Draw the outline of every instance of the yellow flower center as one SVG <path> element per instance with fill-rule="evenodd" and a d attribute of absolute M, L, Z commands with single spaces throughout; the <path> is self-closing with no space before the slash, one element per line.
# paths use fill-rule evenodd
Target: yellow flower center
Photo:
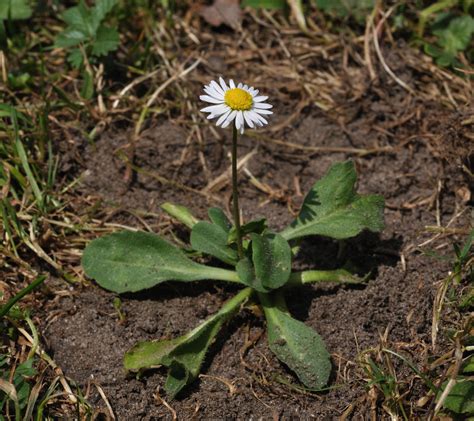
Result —
<path fill-rule="evenodd" d="M 242 111 L 251 109 L 253 103 L 253 99 L 252 95 L 245 90 L 240 88 L 236 88 L 225 91 L 224 102 L 233 110 L 237 110 Z"/>

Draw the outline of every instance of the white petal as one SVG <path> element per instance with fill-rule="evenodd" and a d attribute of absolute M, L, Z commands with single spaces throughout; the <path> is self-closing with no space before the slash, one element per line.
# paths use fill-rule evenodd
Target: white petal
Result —
<path fill-rule="evenodd" d="M 253 122 L 256 123 L 260 122 L 259 121 L 258 115 L 252 110 L 250 110 L 246 112 L 246 116 Z"/>
<path fill-rule="evenodd" d="M 242 134 L 244 134 L 244 125 L 242 125 L 240 132 Z"/>
<path fill-rule="evenodd" d="M 259 90 L 251 88 L 253 89 L 250 91 L 250 92 L 253 98 L 254 97 L 259 93 Z"/>
<path fill-rule="evenodd" d="M 254 102 L 262 102 L 268 99 L 268 96 L 257 96 L 253 98 Z"/>
<path fill-rule="evenodd" d="M 248 85 L 244 84 L 243 87 L 244 90 L 248 91 L 249 89 Z"/>
<path fill-rule="evenodd" d="M 269 110 L 261 109 L 257 109 L 256 107 L 253 111 L 259 114 L 265 114 L 269 115 L 274 113 L 273 112 Z"/>
<path fill-rule="evenodd" d="M 258 117 L 260 121 L 261 125 L 260 123 L 261 126 L 268 124 L 268 121 L 264 118 L 262 116 L 258 115 Z"/>
<path fill-rule="evenodd" d="M 229 107 L 225 104 L 220 104 L 216 105 L 210 106 L 204 108 L 199 111 L 204 112 L 208 112 L 215 115 L 220 115 L 226 112 L 228 108 Z"/>
<path fill-rule="evenodd" d="M 239 111 L 236 116 L 236 128 L 239 130 L 244 124 L 243 112 L 241 111 Z"/>
<path fill-rule="evenodd" d="M 224 128 L 225 128 L 235 119 L 237 112 L 238 111 L 233 110 L 229 115 L 224 122 L 221 127 Z"/>
<path fill-rule="evenodd" d="M 219 94 L 224 95 L 224 91 L 223 90 L 217 82 L 213 81 L 211 81 L 210 84 L 210 86 L 214 88 Z"/>
<path fill-rule="evenodd" d="M 211 103 L 216 104 L 222 104 L 223 101 L 219 99 L 211 97 L 212 96 L 206 95 L 202 95 L 199 97 L 202 101 Z"/>
<path fill-rule="evenodd" d="M 229 81 L 229 85 L 231 89 L 235 89 L 235 87 L 236 87 L 234 82 L 231 78 Z"/>
<path fill-rule="evenodd" d="M 264 124 L 268 124 L 267 120 L 266 120 L 260 115 L 255 112 L 256 111 L 250 110 L 249 113 L 251 117 L 259 126 L 263 126 Z"/>
<path fill-rule="evenodd" d="M 209 96 L 222 100 L 224 99 L 224 96 L 216 91 L 213 87 L 207 86 L 204 89 L 204 90 Z"/>
<path fill-rule="evenodd" d="M 253 104 L 253 107 L 259 109 L 269 109 L 273 107 L 273 105 L 266 103 L 257 103 Z"/>
<path fill-rule="evenodd" d="M 220 76 L 219 81 L 220 85 L 224 91 L 225 92 L 229 89 L 226 84 L 223 78 L 221 77 Z"/>
<path fill-rule="evenodd" d="M 244 84 L 240 83 L 237 85 L 237 88 L 241 89 L 243 85 Z"/>
<path fill-rule="evenodd" d="M 231 112 L 232 111 L 228 106 L 227 109 L 225 113 L 221 115 L 217 121 L 216 120 L 216 125 L 219 126 L 224 122 Z"/>
<path fill-rule="evenodd" d="M 249 115 L 248 111 L 244 111 L 243 114 L 245 121 L 250 128 L 254 128 L 254 124 Z"/>

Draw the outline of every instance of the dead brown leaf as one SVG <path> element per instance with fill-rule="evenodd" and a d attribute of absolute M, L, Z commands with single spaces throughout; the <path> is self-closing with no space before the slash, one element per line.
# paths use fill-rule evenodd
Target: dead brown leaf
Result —
<path fill-rule="evenodd" d="M 199 13 L 204 19 L 207 22 L 211 25 L 216 27 L 224 24 L 236 30 L 240 29 L 242 20 L 242 12 L 239 4 L 239 0 L 215 0 L 211 6 L 202 6 L 199 11 Z"/>

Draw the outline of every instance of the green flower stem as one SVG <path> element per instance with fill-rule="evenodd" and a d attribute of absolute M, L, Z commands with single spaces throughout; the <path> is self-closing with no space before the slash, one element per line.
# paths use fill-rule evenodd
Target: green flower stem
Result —
<path fill-rule="evenodd" d="M 225 281 L 230 282 L 243 284 L 239 278 L 237 272 L 225 269 L 214 267 L 206 266 L 204 270 L 206 275 L 209 279 Z"/>
<path fill-rule="evenodd" d="M 240 260 L 244 257 L 242 241 L 241 229 L 240 220 L 240 214 L 238 198 L 238 194 L 237 163 L 237 130 L 234 123 L 233 126 L 232 153 L 232 179 L 233 201 L 233 215 L 236 232 L 237 249 L 239 258 Z"/>
<path fill-rule="evenodd" d="M 298 272 L 292 273 L 288 281 L 285 285 L 285 287 L 293 287 L 300 286 L 305 284 L 321 282 L 334 282 L 356 284 L 363 282 L 365 280 L 355 276 L 345 269 L 338 269 L 336 270 L 317 270 Z"/>

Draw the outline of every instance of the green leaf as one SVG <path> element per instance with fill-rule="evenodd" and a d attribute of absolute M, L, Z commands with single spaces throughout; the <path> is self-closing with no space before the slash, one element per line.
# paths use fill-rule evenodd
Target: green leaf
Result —
<path fill-rule="evenodd" d="M 22 20 L 29 19 L 32 14 L 32 9 L 27 0 L 2 0 L 0 3 L 0 20 Z"/>
<path fill-rule="evenodd" d="M 269 291 L 262 283 L 260 279 L 256 277 L 255 270 L 252 261 L 248 257 L 244 257 L 244 258 L 240 260 L 236 266 L 236 270 L 239 278 L 241 282 L 255 290 L 259 292 L 267 292 Z"/>
<path fill-rule="evenodd" d="M 251 233 L 255 233 L 260 234 L 264 232 L 267 227 L 266 221 L 265 217 L 260 219 L 254 220 L 242 225 L 241 228 L 241 232 L 242 238 Z M 235 227 L 233 227 L 229 232 L 228 238 L 227 242 L 230 244 L 237 241 L 237 235 Z"/>
<path fill-rule="evenodd" d="M 232 282 L 239 282 L 237 274 L 228 270 L 206 266 L 194 262 L 186 257 L 183 252 L 158 236 L 151 233 L 122 231 L 105 236 L 93 241 L 86 247 L 82 259 L 82 264 L 86 274 L 97 281 L 99 285 L 109 290 L 119 293 L 140 291 L 154 286 L 165 281 L 191 281 L 209 279 L 224 280 Z"/>
<path fill-rule="evenodd" d="M 99 27 L 101 23 L 117 3 L 117 0 L 97 0 L 95 7 L 92 10 L 92 24 L 96 32 Z"/>
<path fill-rule="evenodd" d="M 101 24 L 105 17 L 116 4 L 116 0 L 97 0 L 96 6 L 91 9 L 81 0 L 78 6 L 70 8 L 63 13 L 62 18 L 68 24 L 67 28 L 56 37 L 55 46 L 61 48 L 68 48 L 75 47 L 81 44 L 85 45 L 87 54 L 98 57 L 106 55 L 117 48 L 119 44 L 119 34 L 115 28 L 110 28 Z M 75 49 L 68 57 L 68 61 L 75 67 L 81 67 L 83 59 Z"/>
<path fill-rule="evenodd" d="M 468 15 L 464 15 L 451 20 L 447 28 L 439 30 L 433 31 L 434 34 L 439 37 L 438 44 L 443 47 L 444 51 L 449 54 L 454 55 L 459 51 L 464 51 L 469 46 L 474 30 L 474 18 Z"/>
<path fill-rule="evenodd" d="M 192 229 L 194 225 L 198 222 L 198 219 L 194 217 L 190 210 L 184 206 L 172 204 L 168 202 L 161 205 L 161 208 L 172 217 L 174 218 L 188 227 Z"/>
<path fill-rule="evenodd" d="M 114 50 L 118 47 L 120 39 L 119 38 L 119 34 L 115 28 L 111 28 L 104 26 L 100 26 L 97 31 L 95 39 L 92 45 L 92 54 L 95 56 L 103 56 Z"/>
<path fill-rule="evenodd" d="M 253 264 L 255 268 L 255 274 L 262 284 L 268 290 L 275 289 L 281 287 L 288 281 L 291 271 L 291 249 L 287 241 L 281 235 L 272 233 L 263 235 L 255 234 L 251 234 L 252 246 Z"/>
<path fill-rule="evenodd" d="M 211 255 L 228 264 L 235 265 L 238 260 L 238 256 L 237 251 L 227 245 L 227 232 L 217 224 L 201 221 L 194 225 L 191 234 L 190 240 L 192 248 L 197 251 Z"/>
<path fill-rule="evenodd" d="M 73 67 L 79 69 L 82 65 L 84 61 L 84 56 L 81 50 L 81 49 L 78 48 L 73 50 L 68 54 L 67 60 Z"/>
<path fill-rule="evenodd" d="M 316 270 L 297 272 L 291 273 L 289 281 L 286 285 L 289 286 L 294 287 L 311 283 L 328 282 L 332 282 L 354 284 L 359 284 L 364 282 L 370 275 L 370 273 L 363 278 L 357 276 L 345 269 L 337 269 L 335 270 Z"/>
<path fill-rule="evenodd" d="M 286 0 L 243 0 L 242 3 L 242 7 L 247 7 L 260 8 L 278 10 L 284 9 L 287 5 L 287 4 Z"/>
<path fill-rule="evenodd" d="M 288 281 L 291 271 L 291 249 L 287 241 L 281 235 L 272 233 L 268 233 L 264 235 L 251 234 L 251 258 L 245 257 L 238 262 L 236 266 L 237 273 L 241 282 L 251 287 L 259 292 L 268 292 L 284 285 Z"/>
<path fill-rule="evenodd" d="M 124 355 L 124 366 L 126 370 L 133 371 L 143 370 L 163 365 L 164 358 L 188 337 L 189 333 L 186 335 L 168 340 L 148 341 L 139 342 Z"/>
<path fill-rule="evenodd" d="M 375 0 L 312 0 L 316 5 L 316 7 L 324 12 L 343 18 L 350 16 L 353 16 L 359 23 L 362 22 L 367 15 L 373 8 L 375 4 Z"/>
<path fill-rule="evenodd" d="M 462 369 L 462 373 L 466 374 L 470 373 L 474 373 L 474 355 L 470 355 L 464 363 Z"/>
<path fill-rule="evenodd" d="M 301 322 L 291 317 L 288 313 L 282 296 L 278 295 L 273 299 L 267 294 L 259 294 L 263 307 L 267 322 L 267 330 L 269 346 L 273 353 L 294 372 L 305 386 L 311 389 L 322 389 L 327 385 L 331 371 L 331 365 L 330 356 L 321 337 L 312 329 Z"/>
<path fill-rule="evenodd" d="M 208 210 L 208 215 L 212 223 L 219 226 L 221 228 L 226 232 L 228 233 L 233 225 L 231 223 L 225 214 L 222 209 L 214 207 Z"/>
<path fill-rule="evenodd" d="M 83 85 L 81 91 L 81 97 L 87 100 L 89 100 L 93 97 L 94 91 L 94 84 L 93 77 L 90 71 L 86 70 L 82 72 L 83 78 Z"/>
<path fill-rule="evenodd" d="M 83 32 L 77 29 L 72 28 L 68 28 L 61 33 L 56 37 L 55 43 L 55 47 L 60 48 L 64 48 L 73 47 L 78 45 L 88 40 L 87 35 Z"/>
<path fill-rule="evenodd" d="M 352 238 L 365 229 L 375 232 L 379 232 L 384 228 L 383 215 L 384 200 L 382 196 L 374 195 L 361 196 L 357 194 L 355 190 L 356 174 L 353 161 L 346 161 L 332 166 L 324 177 L 315 184 L 305 198 L 302 208 L 296 220 L 280 234 L 288 240 L 311 235 L 320 235 L 338 239 Z"/>
<path fill-rule="evenodd" d="M 168 377 L 165 386 L 167 393 L 173 398 L 187 385 L 193 381 L 198 375 L 208 349 L 221 327 L 240 307 L 252 294 L 251 288 L 245 288 L 225 304 L 220 311 L 190 332 L 178 338 L 168 340 L 149 342 L 141 342 L 125 354 L 124 365 L 127 370 L 136 371 L 162 365 L 169 367 Z"/>
<path fill-rule="evenodd" d="M 457 382 L 451 390 L 444 402 L 443 406 L 453 412 L 459 414 L 474 415 L 474 381 L 466 379 L 462 377 L 458 377 Z M 441 388 L 441 390 L 444 390 L 448 382 L 445 382 Z"/>
<path fill-rule="evenodd" d="M 83 1 L 80 1 L 78 6 L 67 9 L 62 15 L 62 19 L 68 24 L 67 30 L 75 30 L 83 33 L 86 38 L 93 37 L 95 33 L 92 27 L 91 23 L 92 17 L 89 8 L 85 5 Z"/>

